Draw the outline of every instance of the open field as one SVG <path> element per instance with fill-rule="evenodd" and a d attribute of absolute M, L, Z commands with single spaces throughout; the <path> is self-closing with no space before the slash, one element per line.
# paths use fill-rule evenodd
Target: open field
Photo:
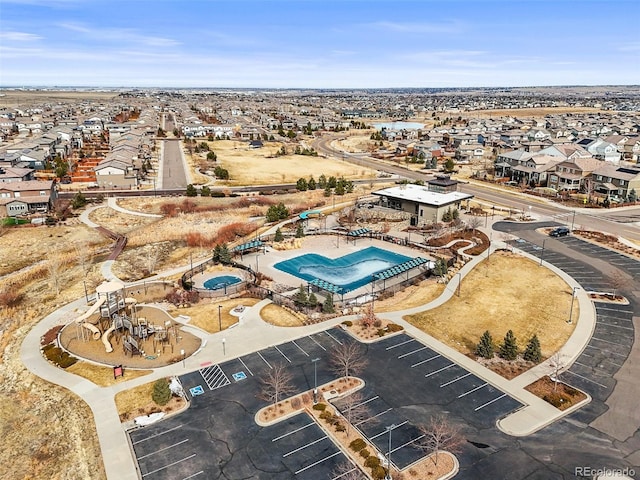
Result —
<path fill-rule="evenodd" d="M 44 103 L 63 102 L 78 102 L 84 100 L 98 101 L 107 102 L 117 97 L 118 92 L 69 91 L 37 90 L 10 90 L 4 89 L 0 92 L 5 95 L 0 96 L 0 107 L 14 107 L 40 105 Z"/>
<path fill-rule="evenodd" d="M 539 118 L 548 115 L 561 115 L 571 113 L 579 114 L 596 113 L 613 113 L 596 108 L 586 107 L 544 107 L 542 108 L 499 109 L 470 111 L 468 112 L 460 112 L 444 113 L 440 116 L 450 116 L 454 117 L 461 116 L 464 118 L 491 118 L 507 116 L 522 118 Z"/>
<path fill-rule="evenodd" d="M 342 177 L 349 179 L 363 179 L 376 177 L 374 170 L 327 158 L 289 154 L 278 157 L 273 156 L 284 144 L 277 142 L 265 142 L 264 148 L 252 149 L 244 142 L 232 141 L 216 141 L 209 143 L 211 150 L 215 152 L 218 159 L 217 164 L 229 171 L 230 179 L 225 185 L 256 185 L 286 183 L 295 183 L 300 177 L 309 178 L 312 174 L 317 181 L 319 175 Z M 295 144 L 287 144 L 285 147 L 290 154 L 295 149 Z"/>
<path fill-rule="evenodd" d="M 303 324 L 302 319 L 290 312 L 275 304 L 269 304 L 262 308 L 260 315 L 264 321 L 273 325 L 284 327 L 291 327 L 302 326 Z"/>
<path fill-rule="evenodd" d="M 574 306 L 572 325 L 566 322 L 569 312 L 572 295 L 572 290 L 563 280 L 550 271 L 539 267 L 537 263 L 508 252 L 496 252 L 490 258 L 488 268 L 485 260 L 461 282 L 460 297 L 454 295 L 447 303 L 435 309 L 405 317 L 407 321 L 443 342 L 465 354 L 471 354 L 484 331 L 489 330 L 495 342 L 500 343 L 508 330 L 512 329 L 518 341 L 519 348 L 523 349 L 530 338 L 536 333 L 540 341 L 542 353 L 545 358 L 549 357 L 565 343 L 573 331 L 579 314 Z"/>

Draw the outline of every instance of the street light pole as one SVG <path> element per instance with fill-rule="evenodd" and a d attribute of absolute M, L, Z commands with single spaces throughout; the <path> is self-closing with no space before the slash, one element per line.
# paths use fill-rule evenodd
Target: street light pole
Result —
<path fill-rule="evenodd" d="M 571 304 L 570 307 L 569 318 L 567 321 L 567 323 L 571 324 L 572 322 L 572 315 L 574 302 L 575 294 L 576 290 L 580 288 L 581 287 L 573 287 L 572 290 Z"/>
<path fill-rule="evenodd" d="M 221 320 L 221 311 L 222 305 L 218 305 L 218 311 L 219 327 L 219 331 L 223 330 L 222 329 Z"/>
<path fill-rule="evenodd" d="M 576 211 L 574 209 L 573 211 L 573 215 L 572 220 L 571 231 L 573 232 L 575 220 Z"/>
<path fill-rule="evenodd" d="M 320 359 L 321 358 L 316 358 L 311 360 L 314 366 L 314 384 L 313 397 L 313 401 L 314 405 L 317 404 L 317 395 L 318 391 L 317 386 L 317 363 Z"/>
<path fill-rule="evenodd" d="M 461 274 L 462 273 L 458 272 L 456 274 L 458 277 L 457 294 L 458 297 L 460 297 L 461 281 Z"/>
<path fill-rule="evenodd" d="M 543 261 L 545 246 L 546 239 L 544 239 L 542 245 L 542 249 L 540 258 L 540 262 L 539 266 L 541 266 L 543 265 Z"/>
<path fill-rule="evenodd" d="M 393 424 L 385 428 L 389 432 L 388 442 L 387 463 L 387 472 L 385 478 L 385 480 L 392 480 L 391 473 L 391 433 L 394 428 L 396 428 L 396 424 Z"/>
<path fill-rule="evenodd" d="M 226 355 L 226 339 L 224 338 L 222 338 L 223 354 L 224 355 Z"/>

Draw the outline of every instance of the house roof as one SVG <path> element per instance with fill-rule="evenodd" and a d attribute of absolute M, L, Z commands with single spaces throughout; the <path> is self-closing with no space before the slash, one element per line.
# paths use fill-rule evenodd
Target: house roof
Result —
<path fill-rule="evenodd" d="M 40 190 L 51 190 L 54 181 L 48 180 L 27 180 L 29 181 L 13 182 L 8 182 L 0 183 L 0 190 L 8 190 L 14 192 Z"/>
<path fill-rule="evenodd" d="M 440 193 L 429 190 L 424 186 L 412 184 L 403 185 L 392 187 L 373 192 L 373 194 L 428 205 L 437 207 L 444 206 L 464 200 L 473 198 L 473 195 L 455 191 L 456 192 Z"/>

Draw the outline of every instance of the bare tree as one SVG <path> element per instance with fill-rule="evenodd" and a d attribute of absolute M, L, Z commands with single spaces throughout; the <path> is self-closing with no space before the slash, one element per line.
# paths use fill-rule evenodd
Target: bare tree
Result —
<path fill-rule="evenodd" d="M 329 364 L 332 371 L 339 376 L 349 378 L 350 374 L 358 375 L 367 365 L 367 360 L 364 354 L 364 349 L 358 342 L 350 341 L 338 345 L 333 349 L 332 354 L 329 360 Z"/>
<path fill-rule="evenodd" d="M 60 279 L 61 271 L 63 263 L 61 255 L 51 255 L 46 263 L 46 267 L 49 274 L 49 278 L 53 287 L 55 291 L 56 297 L 60 292 Z"/>
<path fill-rule="evenodd" d="M 453 454 L 459 452 L 465 440 L 460 431 L 459 427 L 450 423 L 443 414 L 435 417 L 431 417 L 429 424 L 418 427 L 422 435 L 417 446 L 430 455 L 433 455 L 432 460 L 435 466 L 438 464 L 439 456 L 439 452 L 446 451 Z"/>
<path fill-rule="evenodd" d="M 627 279 L 624 274 L 619 271 L 620 270 L 615 270 L 608 278 L 610 284 L 613 289 L 612 297 L 617 299 L 617 293 L 620 288 L 624 287 L 627 283 Z"/>
<path fill-rule="evenodd" d="M 352 430 L 352 426 L 356 426 L 361 423 L 368 420 L 373 417 L 368 407 L 364 402 L 363 396 L 359 391 L 344 398 L 338 407 L 341 413 L 347 422 L 347 438 L 349 438 Z"/>
<path fill-rule="evenodd" d="M 292 381 L 293 377 L 284 364 L 280 363 L 273 365 L 260 380 L 262 387 L 259 396 L 262 399 L 271 403 L 277 404 L 282 398 L 284 396 L 292 394 L 295 390 Z"/>
<path fill-rule="evenodd" d="M 159 255 L 158 248 L 155 247 L 147 248 L 146 265 L 149 274 L 153 273 L 156 267 Z"/>
<path fill-rule="evenodd" d="M 555 392 L 557 389 L 557 385 L 560 381 L 560 375 L 562 371 L 566 365 L 566 361 L 563 355 L 558 351 L 551 356 L 549 366 L 550 364 L 551 370 L 550 375 L 551 379 L 554 383 L 553 391 Z"/>
<path fill-rule="evenodd" d="M 74 244 L 74 248 L 76 257 L 78 264 L 82 269 L 83 275 L 87 276 L 86 275 L 90 256 L 89 247 L 86 241 L 79 241 Z"/>
<path fill-rule="evenodd" d="M 478 228 L 483 224 L 483 220 L 481 217 L 477 216 L 473 216 L 469 217 L 467 221 L 466 221 L 468 228 L 472 229 L 474 234 Z"/>
<path fill-rule="evenodd" d="M 336 466 L 336 468 L 332 471 L 331 476 L 331 480 L 364 480 L 367 478 L 357 466 L 352 463 L 348 461 L 344 461 Z"/>

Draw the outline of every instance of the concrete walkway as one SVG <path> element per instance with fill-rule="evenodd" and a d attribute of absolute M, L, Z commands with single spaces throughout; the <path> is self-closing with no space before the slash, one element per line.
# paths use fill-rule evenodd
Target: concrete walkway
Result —
<path fill-rule="evenodd" d="M 118 205 L 116 197 L 109 197 L 107 200 L 107 205 L 114 210 L 123 213 L 137 216 L 153 218 L 163 218 L 163 215 L 159 214 L 153 214 L 140 212 L 126 209 Z"/>
<path fill-rule="evenodd" d="M 127 435 L 119 419 L 114 399 L 116 393 L 164 377 L 181 375 L 201 368 L 203 364 L 216 364 L 284 342 L 325 330 L 348 318 L 352 319 L 357 316 L 339 317 L 316 325 L 300 327 L 278 327 L 268 324 L 261 319 L 259 312 L 270 300 L 264 300 L 246 310 L 235 327 L 215 334 L 199 332 L 198 336 L 204 339 L 202 348 L 183 362 L 156 369 L 151 374 L 106 387 L 99 387 L 89 381 L 51 365 L 40 352 L 40 337 L 54 326 L 67 323 L 77 316 L 76 309 L 85 306 L 85 300 L 81 298 L 48 315 L 29 332 L 21 346 L 20 353 L 22 361 L 31 372 L 50 382 L 65 387 L 85 400 L 93 412 L 108 479 L 133 480 L 139 477 Z M 549 360 L 510 381 L 506 379 L 414 327 L 403 320 L 403 316 L 439 306 L 449 300 L 458 288 L 458 283 L 486 257 L 474 258 L 462 267 L 459 273 L 454 275 L 439 298 L 421 307 L 379 315 L 404 326 L 407 332 L 436 351 L 454 361 L 476 375 L 522 402 L 526 406 L 498 422 L 499 428 L 510 435 L 519 436 L 528 435 L 570 413 L 573 409 L 561 412 L 524 389 L 526 385 L 551 372 Z M 577 293 L 580 316 L 575 331 L 561 351 L 566 368 L 578 357 L 588 342 L 595 325 L 595 308 L 586 293 L 580 289 Z M 577 286 L 577 282 L 545 261 L 545 266 L 560 276 L 571 286 Z M 188 270 L 187 266 L 170 270 L 153 278 L 159 279 L 167 275 Z M 109 266 L 104 263 L 102 271 L 106 278 L 113 278 Z M 494 242 L 492 249 L 505 246 L 500 242 Z M 524 256 L 537 260 L 523 252 L 518 252 Z M 89 222 L 88 213 L 83 222 Z"/>

